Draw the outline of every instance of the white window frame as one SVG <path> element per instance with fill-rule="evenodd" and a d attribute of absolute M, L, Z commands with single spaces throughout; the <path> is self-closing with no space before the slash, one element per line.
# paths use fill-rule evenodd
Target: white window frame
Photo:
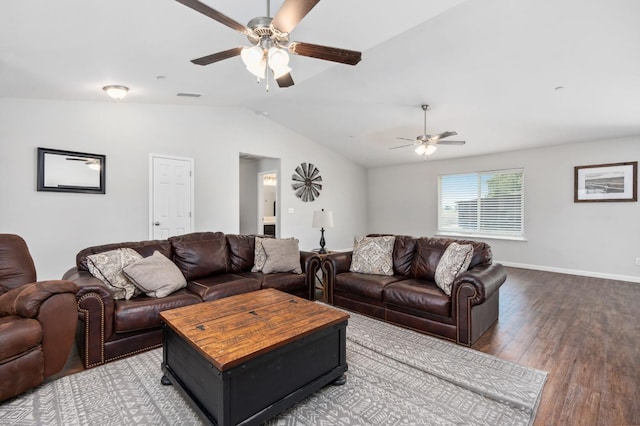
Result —
<path fill-rule="evenodd" d="M 525 174 L 523 168 L 483 171 L 460 173 L 443 174 L 438 176 L 438 194 L 437 215 L 438 219 L 437 234 L 447 236 L 468 237 L 498 239 L 521 240 L 525 240 L 524 227 L 524 202 Z M 520 191 L 520 225 L 519 229 L 511 230 L 488 229 L 482 227 L 483 223 L 481 219 L 482 209 L 481 201 L 476 207 L 477 220 L 475 229 L 471 228 L 464 228 L 458 225 L 454 227 L 446 226 L 445 222 L 444 213 L 447 209 L 443 205 L 442 178 L 453 176 L 462 178 L 473 179 L 474 188 L 469 188 L 476 193 L 468 196 L 474 196 L 476 201 L 492 197 L 482 197 L 483 188 L 482 180 L 489 176 L 494 176 L 512 173 L 520 173 L 522 177 Z"/>

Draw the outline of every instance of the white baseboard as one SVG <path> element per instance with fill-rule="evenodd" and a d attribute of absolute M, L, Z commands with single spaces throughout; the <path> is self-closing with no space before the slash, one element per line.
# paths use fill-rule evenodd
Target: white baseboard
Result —
<path fill-rule="evenodd" d="M 529 269 L 573 275 L 607 279 L 629 282 L 640 283 L 640 276 L 634 276 L 611 274 L 588 271 L 575 270 L 571 269 L 536 265 L 526 264 L 511 262 L 506 262 L 497 260 L 494 262 L 500 263 L 505 266 L 525 269 Z"/>

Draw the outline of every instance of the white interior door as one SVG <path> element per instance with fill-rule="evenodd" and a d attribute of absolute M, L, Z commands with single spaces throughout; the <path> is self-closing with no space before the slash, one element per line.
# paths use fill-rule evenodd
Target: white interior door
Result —
<path fill-rule="evenodd" d="M 170 157 L 151 154 L 150 159 L 150 239 L 165 239 L 175 235 L 179 235 L 192 232 L 193 226 L 193 159 Z"/>

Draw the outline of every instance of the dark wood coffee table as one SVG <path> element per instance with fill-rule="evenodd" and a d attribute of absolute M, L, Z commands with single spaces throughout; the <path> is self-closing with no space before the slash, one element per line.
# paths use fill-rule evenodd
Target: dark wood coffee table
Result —
<path fill-rule="evenodd" d="M 259 424 L 276 415 L 329 383 L 344 384 L 346 368 L 346 327 L 349 314 L 272 289 L 267 289 L 162 312 L 163 330 L 163 384 L 173 384 L 205 422 L 218 425 Z"/>

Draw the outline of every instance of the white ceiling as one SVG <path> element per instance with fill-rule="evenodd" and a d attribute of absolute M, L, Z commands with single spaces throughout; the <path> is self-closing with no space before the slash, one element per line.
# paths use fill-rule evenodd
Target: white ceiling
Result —
<path fill-rule="evenodd" d="M 84 100 L 114 102 L 100 90 L 106 84 L 122 84 L 132 88 L 125 102 L 247 107 L 367 167 L 423 161 L 409 148 L 394 150 L 387 149 L 405 142 L 394 139 L 422 134 L 423 117 L 420 104 L 430 104 L 426 130 L 432 134 L 455 129 L 467 145 L 439 147 L 432 159 L 450 158 L 539 146 L 640 135 L 640 0 L 405 0 L 393 2 L 378 0 L 321 1 L 293 31 L 290 39 L 362 51 L 362 61 L 355 67 L 297 56 L 290 59 L 295 86 L 282 90 L 272 83 L 270 93 L 245 70 L 239 57 L 203 67 L 189 63 L 194 58 L 248 44 L 244 36 L 172 0 L 7 0 L 0 2 L 0 97 Z M 266 0 L 203 0 L 206 4 L 243 24 L 266 13 Z M 199 99 L 176 97 L 178 92 L 203 94 Z M 271 1 L 272 16 L 283 0 Z"/>

